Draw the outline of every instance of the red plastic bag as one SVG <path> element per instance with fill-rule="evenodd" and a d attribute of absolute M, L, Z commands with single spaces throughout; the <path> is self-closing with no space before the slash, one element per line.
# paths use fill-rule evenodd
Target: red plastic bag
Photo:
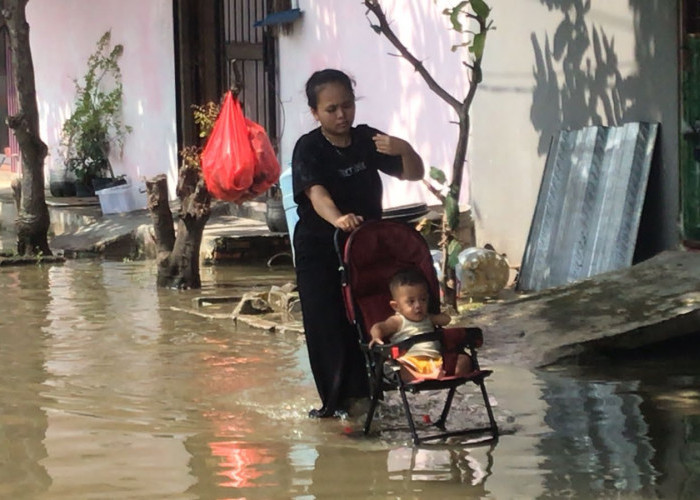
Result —
<path fill-rule="evenodd" d="M 201 156 L 202 173 L 209 192 L 216 198 L 226 201 L 241 203 L 262 193 L 279 180 L 280 166 L 268 137 L 263 127 L 244 117 L 239 101 L 228 91 L 221 109 Z"/>
<path fill-rule="evenodd" d="M 256 158 L 252 185 L 248 191 L 254 196 L 261 194 L 278 181 L 281 173 L 281 169 L 272 145 L 264 128 L 259 124 L 250 120 L 246 119 L 252 147 Z"/>

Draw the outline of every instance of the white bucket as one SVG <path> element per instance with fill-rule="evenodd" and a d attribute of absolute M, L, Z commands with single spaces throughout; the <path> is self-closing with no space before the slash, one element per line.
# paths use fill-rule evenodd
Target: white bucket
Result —
<path fill-rule="evenodd" d="M 292 182 L 292 173 L 291 166 L 288 166 L 282 173 L 279 180 L 280 188 L 283 194 L 282 201 L 285 213 L 285 217 L 287 222 L 287 227 L 293 254 L 294 255 L 293 237 L 296 224 L 298 220 L 297 209 L 297 205 L 294 201 L 293 187 Z"/>

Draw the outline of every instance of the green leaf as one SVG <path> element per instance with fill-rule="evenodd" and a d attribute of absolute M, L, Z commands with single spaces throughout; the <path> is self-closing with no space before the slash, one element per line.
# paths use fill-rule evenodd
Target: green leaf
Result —
<path fill-rule="evenodd" d="M 471 0 L 471 6 L 475 13 L 478 17 L 484 20 L 488 17 L 491 9 L 485 2 L 484 0 Z"/>
<path fill-rule="evenodd" d="M 454 231 L 458 225 L 459 213 L 459 209 L 457 201 L 451 194 L 445 199 L 444 208 L 447 219 L 447 222 L 450 229 Z"/>
<path fill-rule="evenodd" d="M 455 239 L 452 239 L 449 243 L 447 248 L 448 258 L 448 266 L 454 269 L 458 264 L 458 257 L 460 252 L 462 248 L 461 244 Z"/>
<path fill-rule="evenodd" d="M 378 25 L 377 25 L 370 23 L 370 27 L 374 30 L 374 32 L 381 35 L 382 31 L 381 32 L 381 27 Z"/>
<path fill-rule="evenodd" d="M 471 46 L 469 47 L 469 51 L 474 54 L 475 59 L 480 60 L 483 56 L 485 46 L 485 42 L 486 34 L 487 33 L 483 32 L 475 35 Z"/>
<path fill-rule="evenodd" d="M 450 15 L 450 21 L 452 25 L 452 28 L 456 31 L 461 32 L 463 28 L 458 18 L 459 14 L 459 11 L 453 10 Z"/>
<path fill-rule="evenodd" d="M 450 21 L 454 30 L 459 32 L 463 32 L 463 26 L 459 20 L 459 16 L 462 10 L 470 1 L 462 1 L 451 9 L 447 9 L 443 12 L 449 13 Z"/>
<path fill-rule="evenodd" d="M 436 167 L 432 166 L 430 168 L 429 177 L 442 184 L 446 184 L 446 177 L 444 172 Z"/>

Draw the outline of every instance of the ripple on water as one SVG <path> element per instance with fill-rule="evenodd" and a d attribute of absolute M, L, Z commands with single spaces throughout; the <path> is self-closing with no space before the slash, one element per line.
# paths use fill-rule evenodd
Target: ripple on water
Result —
<path fill-rule="evenodd" d="M 687 346 L 677 357 L 617 358 L 603 366 L 531 371 L 514 366 L 495 366 L 487 385 L 502 436 L 494 446 L 471 447 L 455 442 L 412 447 L 398 394 L 390 393 L 378 410 L 371 436 L 363 437 L 364 410 L 351 411 L 347 420 L 315 420 L 307 418 L 308 409 L 319 405 L 302 337 L 237 328 L 228 321 L 208 320 L 173 309 L 188 309 L 199 294 L 224 295 L 286 279 L 291 273 L 253 269 L 203 269 L 203 291 L 157 290 L 153 263 L 70 261 L 61 266 L 0 270 L 0 403 L 0 448 L 13 458 L 0 464 L 0 496 L 20 498 L 19 491 L 54 499 L 91 497 L 116 498 L 332 498 L 339 490 L 354 498 L 552 498 L 651 497 L 656 491 L 675 499 L 699 472 L 692 458 L 700 442 L 700 371 Z M 478 425 L 485 422 L 479 393 L 466 386 L 460 390 L 451 413 L 453 420 Z M 420 394 L 417 415 L 436 419 L 443 402 L 440 395 Z"/>

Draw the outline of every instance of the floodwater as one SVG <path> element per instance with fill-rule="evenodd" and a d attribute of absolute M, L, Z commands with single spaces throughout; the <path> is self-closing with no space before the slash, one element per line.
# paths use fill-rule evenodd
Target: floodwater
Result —
<path fill-rule="evenodd" d="M 75 259 L 62 265 L 0 268 L 0 499 L 161 499 L 486 498 L 490 499 L 581 498 L 700 498 L 700 370 L 697 361 L 698 345 L 651 350 L 600 366 L 532 371 L 485 362 L 494 372 L 487 385 L 503 435 L 496 444 L 475 446 L 459 442 L 412 447 L 409 434 L 401 429 L 361 436 L 362 413 L 354 413 L 346 420 L 309 420 L 306 412 L 318 404 L 301 335 L 277 334 L 235 325 L 228 319 L 205 319 L 185 312 L 200 295 L 235 295 L 246 289 L 281 285 L 293 279 L 291 267 L 204 267 L 202 291 L 157 290 L 153 262 L 108 262 Z M 455 400 L 455 416 L 476 422 L 483 418 L 476 406 L 477 396 L 469 387 Z M 397 398 L 390 396 L 376 418 L 377 424 L 397 427 L 402 424 Z M 420 401 L 430 413 L 433 398 Z"/>

